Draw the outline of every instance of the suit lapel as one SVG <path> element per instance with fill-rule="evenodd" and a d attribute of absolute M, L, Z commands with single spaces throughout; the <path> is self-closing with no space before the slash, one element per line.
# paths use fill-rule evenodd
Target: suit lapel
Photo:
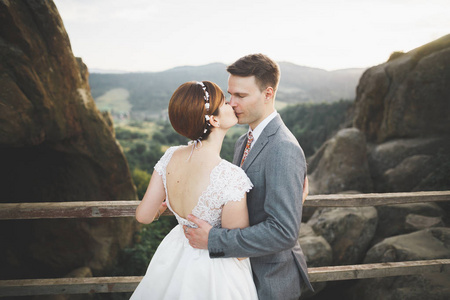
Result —
<path fill-rule="evenodd" d="M 278 129 L 282 123 L 279 113 L 273 120 L 269 122 L 260 135 L 255 143 L 252 147 L 242 167 L 245 172 L 253 162 L 269 141 L 269 137 L 277 132 Z M 243 149 L 245 148 L 245 144 L 247 140 L 245 138 L 244 148 L 242 148 L 241 157 L 242 158 Z"/>
<path fill-rule="evenodd" d="M 243 171 L 247 171 L 248 168 L 253 162 L 258 155 L 268 142 L 269 141 L 267 136 L 263 135 L 264 131 L 252 147 L 249 153 L 242 166 Z"/>

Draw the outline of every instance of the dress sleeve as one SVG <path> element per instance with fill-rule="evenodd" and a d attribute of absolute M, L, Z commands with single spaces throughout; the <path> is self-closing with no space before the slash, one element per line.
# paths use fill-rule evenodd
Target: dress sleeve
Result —
<path fill-rule="evenodd" d="M 165 177 L 165 171 L 168 164 L 174 152 L 178 147 L 169 147 L 171 148 L 167 149 L 165 153 L 160 159 L 154 167 L 155 171 L 157 171 L 160 176 Z"/>
<path fill-rule="evenodd" d="M 252 189 L 253 185 L 251 181 L 242 169 L 238 167 L 233 165 L 230 169 L 229 175 L 227 179 L 226 193 L 223 198 L 223 205 L 230 201 L 239 201 L 246 195 L 244 194 L 248 192 Z"/>

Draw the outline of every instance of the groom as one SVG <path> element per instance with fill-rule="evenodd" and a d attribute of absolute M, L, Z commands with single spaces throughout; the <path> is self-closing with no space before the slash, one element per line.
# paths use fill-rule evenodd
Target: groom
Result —
<path fill-rule="evenodd" d="M 228 92 L 231 96 L 230 102 L 236 114 L 239 124 L 249 124 L 249 131 L 236 141 L 233 163 L 241 166 L 255 186 L 247 195 L 250 227 L 238 229 L 213 228 L 207 223 L 191 215 L 187 218 L 198 225 L 198 229 L 189 228 L 186 236 L 194 248 L 208 249 L 211 258 L 226 257 L 250 257 L 254 279 L 259 298 L 263 300 L 286 299 L 298 299 L 301 293 L 300 284 L 302 280 L 312 289 L 308 278 L 306 261 L 298 241 L 299 228 L 301 223 L 303 186 L 306 174 L 306 164 L 304 154 L 296 139 L 285 125 L 273 106 L 280 76 L 279 65 L 261 53 L 242 57 L 226 69 L 230 74 L 228 81 Z"/>

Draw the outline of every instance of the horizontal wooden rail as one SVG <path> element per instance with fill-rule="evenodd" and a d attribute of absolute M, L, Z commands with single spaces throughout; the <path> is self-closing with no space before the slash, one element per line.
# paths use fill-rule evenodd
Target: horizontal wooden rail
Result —
<path fill-rule="evenodd" d="M 26 203 L 0 203 L 0 220 L 25 219 L 60 218 L 84 218 L 107 217 L 133 217 L 140 201 L 84 201 L 80 202 L 48 202 Z M 450 201 L 450 191 L 434 191 L 430 192 L 391 193 L 369 194 L 344 194 L 318 195 L 308 196 L 304 205 L 308 207 L 345 207 L 376 206 L 394 204 L 401 204 L 425 202 L 446 201 Z M 171 215 L 170 211 L 166 211 L 163 215 Z"/>
<path fill-rule="evenodd" d="M 55 294 L 76 294 L 99 293 L 124 292 L 132 292 L 141 280 L 141 276 L 131 276 L 127 277 L 103 277 L 81 278 L 38 279 L 12 280 L 0 280 L 0 297 L 10 296 L 46 295 Z M 450 259 L 439 259 L 435 260 L 415 261 L 368 264 L 309 268 L 308 271 L 311 282 L 319 282 L 384 277 L 393 276 L 416 275 L 427 273 L 440 273 L 450 268 Z"/>
<path fill-rule="evenodd" d="M 79 278 L 36 279 L 12 280 L 0 280 L 0 297 L 11 296 L 51 295 L 58 294 L 78 294 L 101 293 L 130 292 L 134 290 L 142 279 L 140 276 L 129 276 L 125 277 L 101 277 Z"/>
<path fill-rule="evenodd" d="M 351 207 L 374 206 L 378 206 L 394 204 L 402 204 L 427 202 L 450 201 L 450 191 L 428 191 L 426 192 L 412 192 L 390 193 L 379 193 L 357 194 L 342 194 L 316 195 L 308 196 L 305 202 L 305 206 L 314 207 Z"/>
<path fill-rule="evenodd" d="M 351 265 L 309 268 L 308 270 L 311 282 L 337 281 L 342 280 L 347 280 L 371 278 L 395 276 L 416 275 L 427 273 L 441 273 L 445 270 L 450 272 L 450 259 L 438 259 L 434 260 L 409 261 L 399 262 L 377 263 L 369 264 Z"/>
<path fill-rule="evenodd" d="M 133 216 L 140 201 L 82 201 L 78 202 L 48 202 L 26 203 L 6 203 L 0 204 L 0 220 L 17 219 L 31 219 L 54 218 L 85 218 L 108 217 L 128 217 Z"/>

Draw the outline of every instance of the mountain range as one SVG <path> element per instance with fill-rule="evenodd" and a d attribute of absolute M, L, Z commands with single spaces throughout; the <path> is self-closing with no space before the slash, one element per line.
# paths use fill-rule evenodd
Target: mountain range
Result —
<path fill-rule="evenodd" d="M 226 95 L 228 73 L 226 71 L 226 65 L 221 63 L 213 63 L 201 66 L 182 66 L 160 72 L 136 73 L 91 73 L 89 80 L 92 94 L 100 110 L 109 110 L 115 112 L 126 113 L 121 107 L 131 108 L 131 113 L 135 115 L 148 116 L 157 116 L 166 109 L 171 96 L 177 87 L 187 81 L 193 81 L 209 80 L 218 84 Z M 354 100 L 358 81 L 365 69 L 347 69 L 332 71 L 327 71 L 322 69 L 306 67 L 287 62 L 280 62 L 281 80 L 276 99 L 278 103 L 288 104 L 333 102 L 341 99 Z"/>

